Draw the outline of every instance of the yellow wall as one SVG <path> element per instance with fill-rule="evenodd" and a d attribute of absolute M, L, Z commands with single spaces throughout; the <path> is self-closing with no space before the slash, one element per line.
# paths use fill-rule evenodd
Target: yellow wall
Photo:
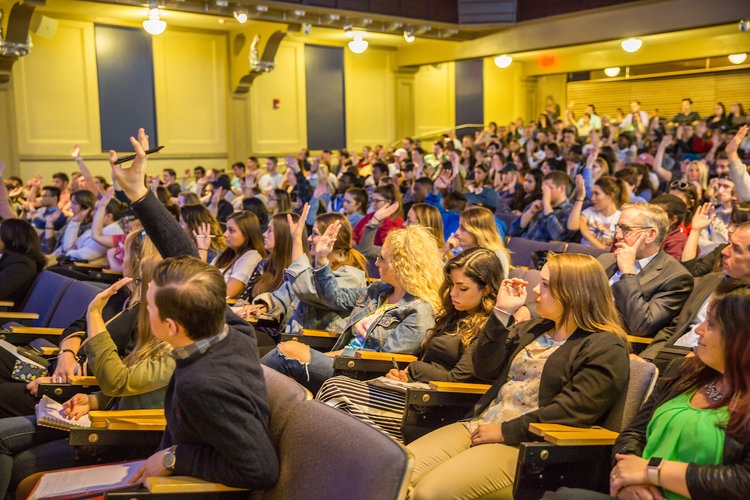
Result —
<path fill-rule="evenodd" d="M 94 26 L 92 22 L 61 20 L 52 39 L 35 37 L 33 52 L 14 65 L 15 104 L 21 177 L 26 178 L 42 173 L 48 181 L 52 173 L 59 170 L 72 171 L 75 167 L 68 156 L 73 144 L 80 144 L 82 153 L 93 173 L 108 176 L 109 170 L 101 144 L 95 54 Z M 209 167 L 225 168 L 227 164 L 227 36 L 222 33 L 189 32 L 172 29 L 155 38 L 153 47 L 156 99 L 159 140 L 167 148 L 151 161 L 149 171 L 158 171 L 167 166 L 177 169 L 190 168 L 199 163 Z"/>
<path fill-rule="evenodd" d="M 276 53 L 276 66 L 274 70 L 256 78 L 252 85 L 246 102 L 250 110 L 250 149 L 246 153 L 253 153 L 259 156 L 293 152 L 306 145 L 307 139 L 304 50 L 304 43 L 284 40 Z M 274 98 L 280 99 L 280 107 L 274 110 L 273 103 Z"/>
<path fill-rule="evenodd" d="M 395 51 L 391 50 L 370 48 L 362 54 L 354 54 L 346 48 L 344 54 L 346 117 L 346 137 L 348 149 L 359 150 L 366 145 L 373 147 L 377 144 L 388 146 L 395 139 L 395 88 L 393 71 Z"/>
<path fill-rule="evenodd" d="M 484 58 L 484 114 L 485 122 L 495 121 L 500 125 L 506 124 L 518 117 L 527 118 L 526 103 L 522 78 L 522 64 L 516 62 L 507 68 L 501 69 L 495 65 L 494 58 Z"/>
<path fill-rule="evenodd" d="M 455 66 L 453 62 L 436 65 L 421 66 L 414 79 L 415 91 L 414 99 L 415 135 L 419 136 L 425 134 L 439 133 L 455 126 Z"/>

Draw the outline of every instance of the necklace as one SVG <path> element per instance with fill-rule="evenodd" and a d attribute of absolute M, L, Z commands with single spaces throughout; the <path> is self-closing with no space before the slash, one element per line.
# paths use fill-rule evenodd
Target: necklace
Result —
<path fill-rule="evenodd" d="M 710 400 L 715 402 L 723 400 L 726 396 L 722 393 L 717 390 L 716 384 L 712 382 L 705 385 L 704 390 L 707 396 Z"/>

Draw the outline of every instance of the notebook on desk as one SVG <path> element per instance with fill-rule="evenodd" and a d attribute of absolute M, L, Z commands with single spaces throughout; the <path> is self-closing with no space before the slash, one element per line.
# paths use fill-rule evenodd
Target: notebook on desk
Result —
<path fill-rule="evenodd" d="M 107 491 L 140 486 L 128 483 L 145 461 L 137 461 L 99 466 L 77 468 L 45 473 L 37 484 L 29 497 L 30 500 L 62 500 L 76 498 L 90 498 Z"/>
<path fill-rule="evenodd" d="M 88 414 L 81 417 L 77 420 L 65 417 L 63 411 L 63 405 L 57 402 L 45 395 L 38 403 L 36 412 L 37 424 L 41 426 L 49 427 L 68 431 L 73 428 L 89 428 L 93 425 Z"/>

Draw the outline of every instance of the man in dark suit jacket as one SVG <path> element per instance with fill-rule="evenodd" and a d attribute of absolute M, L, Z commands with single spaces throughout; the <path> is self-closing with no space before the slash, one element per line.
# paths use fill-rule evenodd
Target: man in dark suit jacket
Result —
<path fill-rule="evenodd" d="M 675 259 L 660 249 L 668 226 L 667 214 L 659 207 L 645 203 L 626 204 L 616 226 L 615 249 L 613 253 L 600 255 L 599 260 L 609 277 L 616 304 L 628 332 L 632 335 L 652 337 L 661 329 L 669 324 L 678 313 L 692 291 L 693 279 L 689 272 Z"/>
<path fill-rule="evenodd" d="M 695 344 L 694 329 L 705 317 L 706 313 L 705 309 L 718 284 L 725 278 L 735 278 L 750 279 L 750 223 L 744 223 L 730 234 L 730 243 L 722 252 L 723 261 L 721 272 L 712 273 L 701 278 L 680 312 L 670 325 L 664 328 L 655 336 L 654 341 L 639 355 L 645 359 L 653 360 L 662 373 L 666 372 L 672 360 L 681 360 L 686 354 L 690 352 Z"/>

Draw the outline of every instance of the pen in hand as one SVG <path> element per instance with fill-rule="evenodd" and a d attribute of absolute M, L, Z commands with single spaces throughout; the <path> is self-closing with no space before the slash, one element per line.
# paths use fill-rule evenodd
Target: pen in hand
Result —
<path fill-rule="evenodd" d="M 392 357 L 392 364 L 393 368 L 397 371 L 399 371 L 399 367 L 395 359 L 395 357 Z"/>
<path fill-rule="evenodd" d="M 124 163 L 135 159 L 137 155 L 136 154 L 132 154 L 121 157 L 114 161 L 115 165 Z M 159 151 L 164 148 L 163 144 L 162 146 L 158 146 L 149 149 L 145 151 L 146 155 L 154 153 Z"/>

